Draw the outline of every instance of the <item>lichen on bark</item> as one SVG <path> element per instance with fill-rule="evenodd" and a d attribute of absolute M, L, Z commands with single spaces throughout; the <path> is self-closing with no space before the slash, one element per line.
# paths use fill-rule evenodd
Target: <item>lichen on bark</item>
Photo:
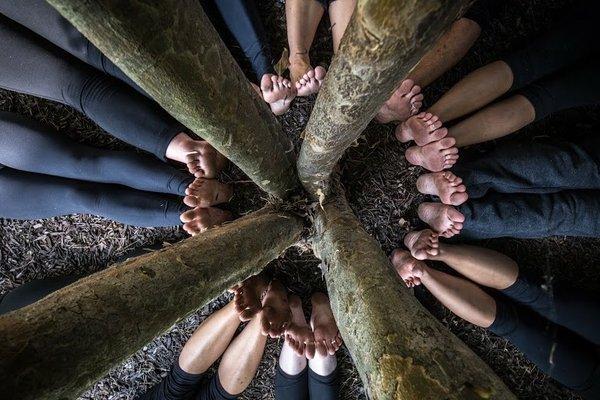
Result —
<path fill-rule="evenodd" d="M 157 251 L 117 264 L 78 281 L 28 306 L 0 317 L 0 381 L 1 393 L 10 394 L 12 399 L 30 400 L 75 398 L 113 367 L 194 310 L 210 301 L 234 284 L 259 271 L 299 239 L 304 228 L 304 221 L 293 214 L 263 209 L 231 223 Z"/>
<path fill-rule="evenodd" d="M 329 199 L 315 213 L 315 234 L 312 241 L 315 254 L 321 259 L 332 307 L 338 326 L 371 399 L 461 399 L 516 399 L 493 371 L 463 343 L 453 335 L 418 302 L 406 287 L 402 285 L 391 267 L 390 262 L 377 243 L 360 225 L 344 198 L 340 185 L 336 184 Z"/>

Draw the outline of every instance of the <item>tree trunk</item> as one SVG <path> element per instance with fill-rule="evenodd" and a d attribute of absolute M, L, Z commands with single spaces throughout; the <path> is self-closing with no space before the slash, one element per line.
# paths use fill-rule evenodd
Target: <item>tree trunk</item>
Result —
<path fill-rule="evenodd" d="M 284 135 L 280 126 L 264 102 L 253 89 L 204 13 L 198 0 L 134 0 L 128 1 L 106 0 L 47 0 L 51 4 L 134 81 L 174 117 L 212 145 L 239 167 L 258 185 L 268 193 L 282 198 L 300 186 L 293 166 L 295 159 L 292 142 Z"/>
<path fill-rule="evenodd" d="M 468 0 L 408 0 L 404 1 L 382 0 L 358 0 L 357 7 L 341 43 L 340 49 L 333 60 L 306 128 L 298 162 L 298 171 L 303 185 L 315 197 L 322 198 L 328 191 L 328 181 L 334 167 L 345 151 L 359 136 L 383 104 L 437 39 L 472 1 Z"/>
<path fill-rule="evenodd" d="M 0 392 L 11 399 L 58 399 L 75 398 L 113 367 L 194 310 L 210 301 L 232 285 L 259 271 L 299 239 L 303 230 L 303 221 L 293 214 L 263 209 L 244 218 L 155 252 L 126 261 L 82 279 L 29 306 L 0 317 Z"/>
<path fill-rule="evenodd" d="M 316 233 L 313 246 L 316 255 L 321 259 L 333 311 L 343 339 L 352 355 L 370 399 L 401 399 L 406 400 L 419 399 L 516 399 L 487 365 L 428 312 L 399 280 L 377 242 L 364 231 L 350 209 L 342 193 L 333 194 L 317 212 L 315 220 Z"/>

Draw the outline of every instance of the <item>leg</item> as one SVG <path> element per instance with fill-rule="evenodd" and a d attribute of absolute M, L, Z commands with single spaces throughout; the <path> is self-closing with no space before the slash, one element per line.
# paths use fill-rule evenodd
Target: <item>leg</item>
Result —
<path fill-rule="evenodd" d="M 481 34 L 481 28 L 477 21 L 469 18 L 461 18 L 453 23 L 449 30 L 436 42 L 431 50 L 426 54 L 409 74 L 408 78 L 413 80 L 416 84 L 425 87 L 430 84 L 459 62 L 467 53 Z"/>
<path fill-rule="evenodd" d="M 308 346 L 312 346 L 312 352 L 311 357 L 314 357 L 314 337 L 305 319 L 300 298 L 298 296 L 292 295 L 289 300 L 292 313 L 292 322 L 286 332 L 286 339 L 281 350 L 276 372 L 275 381 L 275 398 L 279 400 L 309 400 L 308 385 L 307 359 L 304 354 Z"/>
<path fill-rule="evenodd" d="M 119 185 L 99 184 L 18 171 L 10 168 L 1 168 L 0 173 L 0 215 L 5 218 L 18 219 L 38 219 L 78 213 L 97 215 L 131 225 L 145 227 L 176 226 L 180 224 L 180 215 L 186 208 L 178 198 L 174 196 L 134 190 Z"/>
<path fill-rule="evenodd" d="M 175 400 L 191 398 L 199 389 L 203 374 L 226 350 L 240 323 L 236 313 L 234 303 L 230 302 L 229 304 L 211 315 L 199 326 L 185 345 L 177 361 L 166 378 L 146 393 L 139 399 L 150 400 Z"/>
<path fill-rule="evenodd" d="M 320 86 L 320 82 L 324 77 L 325 72 L 322 67 L 318 67 L 313 71 L 310 62 L 309 52 L 320 21 L 325 11 L 323 2 L 315 0 L 286 0 L 286 17 L 288 44 L 290 53 L 289 66 L 291 80 L 298 90 L 299 96 L 305 96 L 316 92 Z"/>
<path fill-rule="evenodd" d="M 23 284 L 12 290 L 2 297 L 0 297 L 0 315 L 2 315 L 31 304 L 41 299 L 49 294 L 66 286 L 78 280 L 81 276 L 73 275 L 67 275 L 69 276 L 54 277 L 36 280 Z"/>
<path fill-rule="evenodd" d="M 535 121 L 535 108 L 528 99 L 521 95 L 517 95 L 488 106 L 477 112 L 468 118 L 449 128 L 449 135 L 455 138 L 457 147 L 461 147 L 484 142 L 502 137 L 517 131 Z"/>
<path fill-rule="evenodd" d="M 0 1 L 0 13 L 19 24 L 27 28 L 82 61 L 128 84 L 142 94 L 146 95 L 146 93 L 105 56 L 55 9 L 43 0 L 21 0 L 19 1 Z"/>
<path fill-rule="evenodd" d="M 449 134 L 457 139 L 457 146 L 461 147 L 500 138 L 514 132 L 531 123 L 541 119 L 556 111 L 574 107 L 598 104 L 600 100 L 600 82 L 594 78 L 600 66 L 600 62 L 591 62 L 541 80 L 521 90 L 519 94 L 486 107 L 465 120 L 450 128 Z"/>
<path fill-rule="evenodd" d="M 593 294 L 561 288 L 556 289 L 548 288 L 532 282 L 520 273 L 519 265 L 510 258 L 498 252 L 480 247 L 465 245 L 451 245 L 439 242 L 434 255 L 425 251 L 425 258 L 443 262 L 465 277 L 480 285 L 497 289 L 507 297 L 533 310 L 547 319 L 571 330 L 579 334 L 588 340 L 596 344 L 600 342 L 600 319 L 594 316 L 600 316 L 600 299 Z M 411 253 L 418 248 L 417 237 L 418 232 L 412 235 L 412 240 L 405 242 Z"/>
<path fill-rule="evenodd" d="M 480 327 L 488 328 L 497 335 L 505 337 L 516 346 L 535 364 L 546 373 L 569 388 L 586 393 L 593 393 L 596 397 L 600 392 L 600 387 L 597 370 L 599 361 L 594 345 L 567 330 L 544 320 L 538 315 L 522 307 L 494 299 L 472 282 L 429 268 L 424 262 L 415 260 L 407 252 L 395 251 L 393 262 L 397 272 L 407 285 L 412 286 L 422 284 L 445 306 L 456 315 Z"/>
<path fill-rule="evenodd" d="M 512 87 L 513 81 L 513 72 L 509 66 L 503 61 L 496 61 L 474 71 L 469 74 L 456 84 L 437 101 L 428 111 L 437 116 L 446 123 L 457 118 L 468 114 L 484 106 L 504 94 Z"/>
<path fill-rule="evenodd" d="M 314 359 L 309 360 L 308 382 L 308 386 L 311 400 L 334 400 L 339 399 L 340 385 L 337 370 L 337 360 L 336 355 L 332 355 L 322 356 L 317 354 Z"/>
<path fill-rule="evenodd" d="M 15 114 L 0 111 L 0 163 L 17 170 L 79 180 L 102 183 L 118 184 L 141 190 L 179 195 L 185 195 L 185 190 L 193 180 L 192 176 L 168 165 L 151 156 L 129 151 L 111 151 L 83 145 L 69 139 L 65 136 Z"/>
<path fill-rule="evenodd" d="M 597 172 L 600 167 L 600 139 L 594 137 L 586 140 L 586 144 L 580 145 L 575 143 L 537 140 L 535 142 L 503 143 L 475 159 L 463 163 L 459 162 L 454 166 L 453 170 L 466 186 L 470 198 L 479 198 L 491 191 L 502 193 L 550 193 L 568 189 L 600 189 L 600 177 Z M 431 192 L 430 183 L 431 177 L 418 178 L 423 181 L 421 193 Z"/>
<path fill-rule="evenodd" d="M 38 36 L 0 15 L 0 52 L 9 56 L 0 58 L 0 87 L 56 101 L 73 107 L 83 113 L 112 135 L 134 146 L 154 154 L 161 159 L 167 158 L 186 163 L 188 154 L 194 153 L 197 161 L 207 169 L 217 169 L 222 161 L 213 153 L 217 153 L 206 142 L 194 141 L 182 132 L 185 128 L 171 117 L 154 102 L 119 81 L 100 72 L 86 64 L 78 61 Z M 205 171 L 205 177 L 215 176 L 215 171 Z"/>
<path fill-rule="evenodd" d="M 557 27 L 531 42 L 529 46 L 506 57 L 501 61 L 497 61 L 478 69 L 465 77 L 452 88 L 437 102 L 431 107 L 430 112 L 440 117 L 442 121 L 447 122 L 470 113 L 486 105 L 510 90 L 516 90 L 588 57 L 597 51 L 599 45 L 595 39 L 593 17 L 598 11 L 598 5 L 593 2 L 585 2 L 565 17 Z"/>
<path fill-rule="evenodd" d="M 481 199 L 471 200 L 456 208 L 464 217 L 462 232 L 463 238 L 478 239 L 501 237 L 532 238 L 545 237 L 558 235 L 590 237 L 598 237 L 600 233 L 600 197 L 597 191 L 564 191 L 557 193 L 539 195 L 535 194 L 504 194 L 492 193 Z M 442 207 L 434 206 L 429 203 L 422 207 L 431 208 L 432 213 L 438 215 L 442 211 Z M 451 206 L 443 206 L 443 211 L 448 212 L 446 208 Z"/>
<path fill-rule="evenodd" d="M 259 314 L 252 319 L 240 334 L 233 341 L 229 346 L 223 355 L 218 371 L 218 377 L 224 390 L 233 396 L 241 394 L 250 383 L 254 377 L 262 358 L 267 338 L 261 331 L 261 315 Z"/>
<path fill-rule="evenodd" d="M 224 307 L 211 315 L 198 327 L 192 336 L 186 343 L 178 359 L 179 366 L 186 372 L 192 374 L 201 374 L 207 371 L 210 367 L 227 349 L 240 323 L 233 300 Z"/>
<path fill-rule="evenodd" d="M 356 0 L 335 0 L 330 2 L 329 9 L 329 15 L 331 27 L 334 55 L 338 52 L 341 41 L 356 7 Z"/>

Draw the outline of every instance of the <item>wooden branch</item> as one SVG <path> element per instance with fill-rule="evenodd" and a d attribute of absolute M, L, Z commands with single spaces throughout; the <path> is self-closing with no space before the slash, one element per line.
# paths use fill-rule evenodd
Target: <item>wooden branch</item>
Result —
<path fill-rule="evenodd" d="M 268 193 L 282 198 L 300 186 L 294 167 L 295 157 L 291 140 L 284 135 L 280 126 L 266 104 L 253 89 L 206 16 L 198 0 L 132 0 L 128 1 L 106 0 L 47 0 L 52 5 L 134 81 L 174 117 L 212 145 L 239 167 L 259 186 Z"/>
<path fill-rule="evenodd" d="M 333 60 L 306 128 L 298 162 L 298 171 L 303 185 L 316 199 L 327 195 L 329 179 L 333 169 L 347 148 L 356 140 L 381 107 L 435 41 L 441 35 L 472 1 L 468 0 L 408 0 L 404 1 L 382 0 L 358 0 L 357 7 L 341 43 L 339 51 Z"/>
<path fill-rule="evenodd" d="M 350 209 L 339 188 L 315 215 L 316 234 L 313 240 L 313 249 L 322 262 L 332 307 L 339 329 L 357 367 L 370 399 L 454 399 L 458 400 L 477 399 L 516 399 L 488 366 L 425 309 L 399 280 L 377 242 L 364 231 Z"/>
<path fill-rule="evenodd" d="M 232 285 L 259 271 L 299 239 L 303 229 L 303 220 L 292 214 L 264 209 L 236 221 L 152 253 L 126 261 L 82 279 L 58 291 L 31 305 L 0 317 L 0 383 L 1 393 L 11 399 L 28 400 L 75 398 L 113 367 L 194 310 L 210 301 Z"/>

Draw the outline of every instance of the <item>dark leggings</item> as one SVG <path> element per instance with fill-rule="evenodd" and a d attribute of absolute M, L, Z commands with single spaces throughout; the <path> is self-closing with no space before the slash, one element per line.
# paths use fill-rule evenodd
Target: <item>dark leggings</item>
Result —
<path fill-rule="evenodd" d="M 273 59 L 271 50 L 262 21 L 256 6 L 255 0 L 201 0 L 201 4 L 218 32 L 225 42 L 231 42 L 231 38 L 237 42 L 250 65 L 254 76 L 252 80 L 259 82 L 264 74 L 274 74 Z"/>
<path fill-rule="evenodd" d="M 322 376 L 313 371 L 307 366 L 300 374 L 294 375 L 290 375 L 284 372 L 277 364 L 275 379 L 275 400 L 335 400 L 339 399 L 339 382 L 337 369 L 327 376 Z"/>
<path fill-rule="evenodd" d="M 95 148 L 74 142 L 38 124 L 11 113 L 0 112 L 0 217 L 15 219 L 37 219 L 76 213 L 84 213 L 102 216 L 136 226 L 172 226 L 180 224 L 179 216 L 186 208 L 178 197 L 185 194 L 185 189 L 193 179 L 188 173 L 180 171 L 151 156 L 128 151 L 113 151 Z"/>
<path fill-rule="evenodd" d="M 237 399 L 238 396 L 229 394 L 222 386 L 217 372 L 212 377 L 208 378 L 202 374 L 191 374 L 186 372 L 180 367 L 176 360 L 167 376 L 156 385 L 145 393 L 137 398 L 139 400 L 230 400 Z"/>
<path fill-rule="evenodd" d="M 173 137 L 184 130 L 183 126 L 172 118 L 154 102 L 136 91 L 124 83 L 78 60 L 37 35 L 3 16 L 0 16 L 0 87 L 56 101 L 73 107 L 86 115 L 110 134 L 138 148 L 148 151 L 161 159 L 165 159 L 166 150 Z"/>
<path fill-rule="evenodd" d="M 531 143 L 505 143 L 471 161 L 459 161 L 452 171 L 465 182 L 470 199 L 457 209 L 467 217 L 460 237 L 475 239 L 502 237 L 530 238 L 562 235 L 600 237 L 600 138 L 590 138 L 582 145 L 567 142 L 539 141 Z"/>
<path fill-rule="evenodd" d="M 489 329 L 496 334 L 504 337 L 517 347 L 521 352 L 544 372 L 562 384 L 590 399 L 600 399 L 600 361 L 598 350 L 600 339 L 600 302 L 597 297 L 591 297 L 574 291 L 549 293 L 520 277 L 512 286 L 502 291 L 502 296 L 496 296 L 496 317 Z"/>
<path fill-rule="evenodd" d="M 121 80 L 142 93 L 144 92 L 74 27 L 56 10 L 44 0 L 0 0 L 0 13 L 12 20 L 34 32 L 45 39 L 84 62 L 108 74 Z"/>
<path fill-rule="evenodd" d="M 50 42 L 84 62 L 108 74 L 121 80 L 145 95 L 144 91 L 140 88 L 92 44 L 50 5 L 44 0 L 0 0 L 0 13 L 12 20 L 36 33 Z M 274 73 L 273 64 L 273 59 L 267 37 L 254 0 L 201 0 L 201 4 L 221 36 L 229 42 L 230 36 L 237 42 L 251 66 L 255 78 L 258 83 L 265 73 Z"/>
<path fill-rule="evenodd" d="M 531 102 L 535 110 L 535 119 L 539 120 L 556 111 L 573 107 L 597 104 L 600 100 L 600 80 L 598 74 L 600 63 L 596 59 L 600 50 L 600 44 L 597 38 L 596 18 L 600 13 L 600 4 L 593 0 L 582 0 L 559 22 L 556 27 L 534 40 L 525 48 L 507 56 L 504 60 L 512 70 L 514 79 L 511 91 L 525 97 Z"/>

